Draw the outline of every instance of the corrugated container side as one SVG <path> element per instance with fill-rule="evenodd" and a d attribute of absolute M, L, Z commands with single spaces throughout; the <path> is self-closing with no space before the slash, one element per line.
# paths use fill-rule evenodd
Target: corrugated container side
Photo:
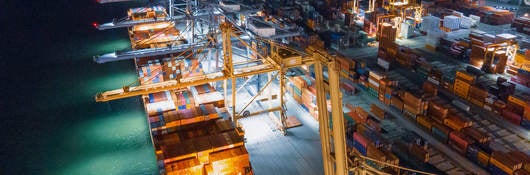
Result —
<path fill-rule="evenodd" d="M 420 116 L 416 117 L 416 120 L 419 125 L 424 129 L 428 131 L 431 131 L 433 124 L 433 120 L 425 116 Z"/>
<path fill-rule="evenodd" d="M 518 115 L 507 109 L 504 109 L 502 113 L 502 116 L 507 120 L 512 123 L 517 124 L 515 125 L 520 125 L 521 123 L 521 119 L 523 118 L 519 115 Z"/>
<path fill-rule="evenodd" d="M 456 150 L 463 155 L 465 154 L 470 143 L 471 144 L 472 144 L 472 140 L 468 138 L 463 134 L 458 131 L 454 131 L 450 133 L 449 138 L 449 142 L 452 147 Z"/>
<path fill-rule="evenodd" d="M 467 127 L 463 129 L 462 128 L 462 133 L 470 137 L 476 141 L 480 143 L 485 143 L 489 141 L 490 139 L 489 135 L 486 133 L 480 131 L 473 127 Z"/>
<path fill-rule="evenodd" d="M 452 130 L 449 128 L 443 125 L 437 123 L 433 123 L 432 129 L 431 131 L 434 137 L 441 141 L 441 142 L 446 143 L 447 143 L 448 139 L 449 139 L 449 135 Z"/>
<path fill-rule="evenodd" d="M 425 163 L 429 161 L 429 152 L 422 147 L 414 143 L 410 143 L 412 144 L 409 144 L 409 153 L 411 154 L 417 159 Z"/>
<path fill-rule="evenodd" d="M 511 174 L 513 174 L 513 171 L 522 168 L 522 163 L 518 163 L 512 160 L 508 154 L 501 152 L 493 152 L 491 155 L 490 161 L 490 165 L 497 167 L 506 173 Z"/>

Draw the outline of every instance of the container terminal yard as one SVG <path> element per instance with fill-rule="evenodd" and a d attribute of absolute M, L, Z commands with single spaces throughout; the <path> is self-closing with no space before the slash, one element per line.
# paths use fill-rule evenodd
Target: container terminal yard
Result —
<path fill-rule="evenodd" d="M 428 1 L 402 0 L 261 0 L 171 0 L 167 1 L 151 1 L 143 7 L 132 7 L 121 16 L 106 23 L 93 23 L 94 27 L 100 30 L 127 28 L 131 48 L 94 56 L 94 62 L 101 63 L 118 61 L 135 62 L 138 79 L 114 90 L 104 89 L 94 97 L 98 103 L 134 97 L 143 100 L 152 143 L 160 174 L 452 174 L 530 175 L 530 49 L 530 3 L 521 1 L 518 6 L 501 7 L 482 0 L 432 0 Z M 113 3 L 128 3 L 123 0 L 98 0 L 100 4 Z"/>

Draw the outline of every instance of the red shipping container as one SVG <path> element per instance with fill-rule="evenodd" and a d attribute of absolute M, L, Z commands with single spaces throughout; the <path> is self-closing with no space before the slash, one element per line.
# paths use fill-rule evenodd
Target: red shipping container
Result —
<path fill-rule="evenodd" d="M 505 110 L 507 109 L 503 110 L 502 114 L 503 118 L 504 118 L 508 121 L 517 125 L 520 125 L 522 118 L 521 116 L 514 113 L 509 110 Z"/>
<path fill-rule="evenodd" d="M 353 136 L 355 141 L 360 143 L 362 146 L 366 148 L 367 147 L 367 143 L 368 143 L 366 139 L 363 136 L 356 132 L 354 132 L 354 136 Z"/>
<path fill-rule="evenodd" d="M 449 142 L 454 144 L 458 149 L 456 150 L 458 151 L 462 154 L 465 154 L 467 149 L 468 145 L 473 143 L 473 140 L 469 138 L 460 132 L 458 131 L 454 131 L 449 134 Z"/>

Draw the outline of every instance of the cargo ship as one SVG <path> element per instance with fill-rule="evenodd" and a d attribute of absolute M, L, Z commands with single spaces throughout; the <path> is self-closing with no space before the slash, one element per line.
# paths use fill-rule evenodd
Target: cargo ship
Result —
<path fill-rule="evenodd" d="M 242 129 L 236 127 L 230 119 L 225 108 L 223 95 L 211 84 L 202 84 L 202 85 L 143 95 L 141 98 L 144 104 L 153 145 L 155 149 L 157 162 L 161 174 L 253 174 L 249 159 L 249 155 L 245 147 Z M 138 82 L 142 85 L 157 83 L 167 80 L 204 75 L 203 63 L 189 51 L 168 55 L 138 58 L 134 59 L 138 75 Z M 132 49 L 165 48 L 187 43 L 173 22 L 167 21 L 135 25 L 129 28 L 128 32 L 130 37 Z M 164 7 L 159 6 L 134 8 L 128 11 L 128 18 L 132 20 L 160 19 L 168 16 Z M 182 59 L 180 55 L 191 55 Z"/>

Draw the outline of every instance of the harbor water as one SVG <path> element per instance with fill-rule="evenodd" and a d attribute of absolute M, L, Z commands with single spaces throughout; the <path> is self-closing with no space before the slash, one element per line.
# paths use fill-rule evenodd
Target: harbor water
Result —
<path fill-rule="evenodd" d="M 2 161 L 0 165 L 0 174 L 63 174 L 67 175 L 144 174 L 157 174 L 158 171 L 143 106 L 138 97 L 103 103 L 95 103 L 94 96 L 97 92 L 119 88 L 137 80 L 133 61 L 127 61 L 104 64 L 98 64 L 92 61 L 92 56 L 130 47 L 126 29 L 104 31 L 96 31 L 91 23 L 108 21 L 115 17 L 125 16 L 127 8 L 137 6 L 145 5 L 145 2 L 126 3 L 99 5 L 94 0 L 84 1 L 57 0 L 59 1 L 14 1 L 4 4 L 6 15 L 0 15 L 3 31 L 1 37 L 3 50 L 0 54 L 0 63 L 2 83 L 0 87 L 3 91 L 0 108 L 2 112 L 0 157 Z"/>

